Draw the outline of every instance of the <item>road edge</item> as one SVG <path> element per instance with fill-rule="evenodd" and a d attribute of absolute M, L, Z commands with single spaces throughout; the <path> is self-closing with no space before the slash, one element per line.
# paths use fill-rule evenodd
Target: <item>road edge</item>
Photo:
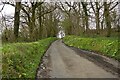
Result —
<path fill-rule="evenodd" d="M 62 42 L 62 43 L 66 46 L 70 48 L 77 53 L 77 55 L 81 56 L 80 53 L 80 52 L 84 53 L 88 53 L 86 54 L 90 53 L 91 55 L 91 53 L 96 56 L 98 56 L 104 59 L 105 58 L 109 58 L 111 60 L 117 61 L 115 62 L 118 63 L 118 66 L 113 66 L 115 65 L 109 62 L 107 62 L 103 61 L 107 64 L 102 65 L 104 64 L 97 62 L 99 61 L 95 61 L 95 59 L 93 59 L 90 57 L 86 57 L 85 55 L 81 57 L 84 57 L 89 60 L 96 64 L 97 65 L 101 67 L 107 71 L 112 73 L 113 74 L 118 76 L 118 79 L 120 79 L 120 62 L 114 59 L 104 55 L 102 55 L 96 52 L 92 51 L 83 50 L 73 46 L 70 46 L 64 43 L 63 39 Z M 111 66 L 110 67 L 110 65 L 111 65 Z"/>
<path fill-rule="evenodd" d="M 37 75 L 39 70 L 43 70 L 45 66 L 46 67 L 44 64 L 43 66 L 44 62 L 45 57 L 49 57 L 47 56 L 46 55 L 46 54 L 48 50 L 52 44 L 53 43 L 56 41 L 57 41 L 57 39 L 55 40 L 49 44 L 47 48 L 42 56 L 40 60 L 40 63 L 38 65 L 37 70 L 36 68 L 35 80 L 39 80 L 38 76 Z"/>

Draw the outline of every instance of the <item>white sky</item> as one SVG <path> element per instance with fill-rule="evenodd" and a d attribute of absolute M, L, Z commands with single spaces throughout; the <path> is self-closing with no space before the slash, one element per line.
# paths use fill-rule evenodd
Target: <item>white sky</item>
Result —
<path fill-rule="evenodd" d="M 15 9 L 13 6 L 9 5 L 6 4 L 2 12 L 2 14 L 12 16 L 14 15 Z M 62 1 L 60 0 L 45 0 L 46 2 L 53 1 Z M 2 4 L 1 6 L 1 0 L 0 3 L 0 11 L 3 6 Z M 22 0 L 23 2 L 28 1 L 30 0 Z M 69 0 L 71 1 L 79 1 L 77 0 Z M 113 0 L 109 0 L 107 1 L 111 1 Z M 37 0 L 40 1 L 42 0 Z M 64 0 L 67 1 L 68 1 L 68 0 Z M 119 0 L 114 0 L 117 1 Z M 1 17 L 1 13 L 0 15 Z M 34 1 L 35 0 L 33 0 L 33 1 Z M 82 0 L 80 0 L 80 1 L 81 1 Z"/>
<path fill-rule="evenodd" d="M 5 15 L 13 16 L 15 11 L 15 8 L 13 6 L 9 5 L 6 4 L 4 7 L 4 9 L 2 10 L 2 14 Z M 0 10 L 1 10 L 3 6 L 4 5 L 0 5 Z M 0 13 L 0 15 L 1 15 L 1 14 Z"/>
<path fill-rule="evenodd" d="M 7 5 L 7 3 L 4 7 L 3 11 L 2 9 L 2 13 L 5 17 L 5 15 L 10 16 L 14 16 L 15 9 L 16 8 L 10 5 Z M 0 2 L 0 10 L 1 10 L 3 6 Z M 1 17 L 1 12 L 0 14 L 0 19 Z M 45 0 L 48 1 L 50 0 Z M 51 0 L 51 1 L 52 1 L 53 0 Z M 92 25 L 93 25 L 93 24 L 92 23 Z M 94 24 L 94 26 L 95 26 L 95 25 Z"/>

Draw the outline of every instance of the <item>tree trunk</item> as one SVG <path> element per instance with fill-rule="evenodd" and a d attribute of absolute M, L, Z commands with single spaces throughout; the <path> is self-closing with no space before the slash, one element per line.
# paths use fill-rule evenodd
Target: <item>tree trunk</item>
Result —
<path fill-rule="evenodd" d="M 81 2 L 82 4 L 85 15 L 85 20 L 86 32 L 90 31 L 89 30 L 89 26 L 88 21 L 89 19 L 87 9 L 87 4 L 83 2 Z"/>
<path fill-rule="evenodd" d="M 20 17 L 20 12 L 21 6 L 21 2 L 16 2 L 15 10 L 14 19 L 14 35 L 16 40 L 18 37 L 19 29 Z"/>
<path fill-rule="evenodd" d="M 96 24 L 97 34 L 100 34 L 100 26 L 99 13 L 98 2 L 94 3 L 96 4 L 96 14 L 95 12 L 96 20 Z"/>
<path fill-rule="evenodd" d="M 32 7 L 32 11 L 31 15 L 32 13 L 31 17 L 30 26 L 29 24 L 30 30 L 30 40 L 33 41 L 34 37 L 33 30 L 36 26 L 35 25 L 35 9 L 36 9 L 33 5 Z"/>
<path fill-rule="evenodd" d="M 42 21 L 41 12 L 42 14 L 41 9 L 41 4 L 38 9 L 39 9 L 39 40 L 42 36 Z"/>
<path fill-rule="evenodd" d="M 107 31 L 107 35 L 105 36 L 110 37 L 111 33 L 111 20 L 109 10 L 109 6 L 108 8 L 107 2 L 104 2 L 104 12 L 105 20 Z"/>

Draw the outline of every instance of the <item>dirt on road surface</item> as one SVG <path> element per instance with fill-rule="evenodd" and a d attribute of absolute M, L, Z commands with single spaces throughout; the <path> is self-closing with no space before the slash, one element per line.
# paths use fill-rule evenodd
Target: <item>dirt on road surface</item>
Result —
<path fill-rule="evenodd" d="M 74 48 L 71 48 L 67 46 L 63 43 L 62 44 L 62 40 L 58 40 L 54 42 L 53 42 L 47 51 L 43 58 L 42 63 L 39 68 L 37 72 L 37 78 L 118 78 L 117 68 L 113 68 L 118 66 L 118 64 L 117 62 L 112 60 L 112 61 L 109 60 L 109 59 L 99 56 L 97 59 L 95 56 L 96 55 L 91 53 L 85 54 L 84 51 L 75 50 Z M 100 62 L 99 61 L 100 59 L 98 58 L 103 58 L 102 60 L 107 60 L 104 63 Z M 111 63 L 112 64 L 114 65 L 108 65 L 107 64 L 107 63 L 111 64 L 109 63 L 110 61 Z M 104 64 L 106 62 L 107 67 L 104 67 L 105 64 Z M 106 68 L 110 66 L 114 66 L 111 68 Z M 92 57 L 91 56 L 91 54 L 94 55 L 94 57 Z M 98 61 L 98 62 L 96 62 L 94 61 Z M 90 55 L 87 55 L 89 54 L 90 54 Z M 90 56 L 88 57 L 86 56 L 88 56 Z M 91 58 L 90 60 L 90 57 L 91 57 Z M 102 64 L 99 64 L 100 63 Z M 103 66 L 102 65 L 103 63 Z"/>

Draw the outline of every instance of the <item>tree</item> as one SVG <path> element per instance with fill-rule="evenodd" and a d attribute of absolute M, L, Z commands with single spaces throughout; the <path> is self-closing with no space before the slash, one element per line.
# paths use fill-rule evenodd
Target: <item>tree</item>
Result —
<path fill-rule="evenodd" d="M 62 25 L 62 27 L 64 27 L 66 31 L 66 33 L 70 35 L 74 33 L 73 32 L 72 28 L 73 26 L 71 12 L 71 8 L 70 6 L 68 10 L 65 5 L 66 4 L 69 2 L 61 3 L 63 2 L 60 2 L 57 7 L 58 7 L 59 11 L 60 9 L 63 14 L 65 18 L 64 20 L 66 20 L 68 25 L 66 26 Z M 63 21 L 62 23 L 67 23 Z M 70 5 L 71 3 L 72 2 L 69 3 Z"/>
<path fill-rule="evenodd" d="M 93 5 L 93 3 L 91 2 L 91 6 L 93 10 L 95 15 L 95 21 L 96 21 L 96 32 L 97 32 L 97 34 L 100 34 L 100 10 L 102 8 L 102 6 L 100 6 L 100 4 L 98 2 L 95 2 L 95 5 Z M 94 7 L 95 6 L 95 7 Z"/>
<path fill-rule="evenodd" d="M 16 40 L 18 37 L 19 29 L 20 17 L 21 4 L 21 2 L 16 2 L 15 10 L 14 19 L 14 34 Z"/>
<path fill-rule="evenodd" d="M 81 2 L 82 4 L 85 15 L 85 20 L 86 32 L 90 31 L 89 30 L 89 23 L 88 25 L 89 16 L 87 10 L 88 12 L 87 7 L 87 3 L 85 2 Z"/>
<path fill-rule="evenodd" d="M 109 3 L 108 5 L 107 2 L 104 2 L 104 17 L 105 17 L 106 28 L 107 27 L 107 35 L 105 36 L 110 37 L 111 36 L 111 20 L 112 19 L 110 15 L 110 11 L 115 8 L 119 3 L 118 1 L 114 6 L 111 7 L 112 2 Z M 111 8 L 110 7 L 111 7 Z"/>

